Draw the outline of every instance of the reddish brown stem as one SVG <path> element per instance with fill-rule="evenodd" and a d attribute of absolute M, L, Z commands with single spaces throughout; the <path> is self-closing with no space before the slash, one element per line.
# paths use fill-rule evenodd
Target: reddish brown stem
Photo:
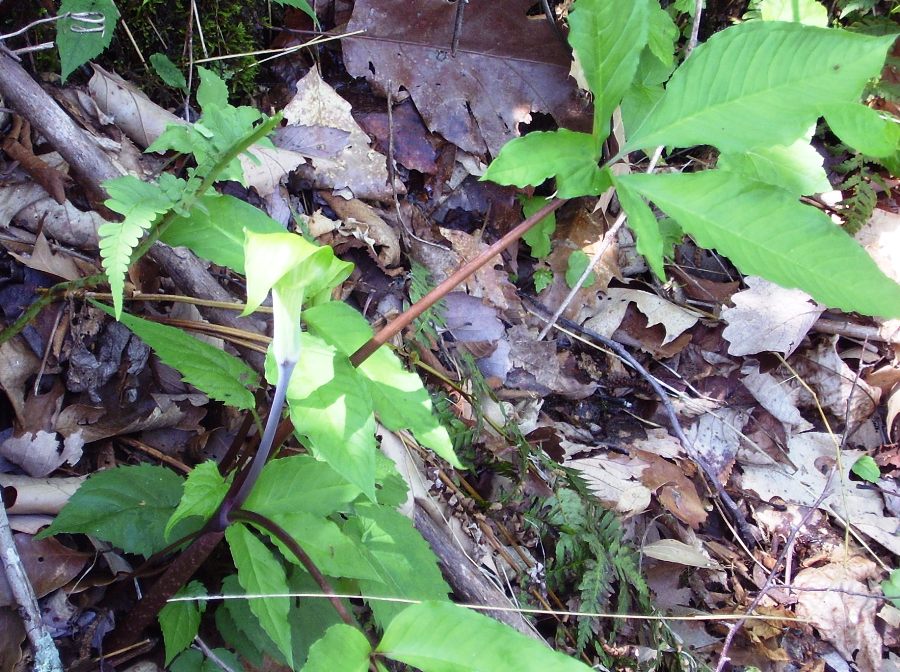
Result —
<path fill-rule="evenodd" d="M 425 311 L 517 240 L 542 219 L 560 207 L 566 201 L 559 199 L 554 199 L 514 228 L 474 259 L 465 264 L 443 282 L 414 304 L 406 311 L 388 324 L 352 355 L 349 361 L 357 367 L 381 346 L 408 326 Z"/>

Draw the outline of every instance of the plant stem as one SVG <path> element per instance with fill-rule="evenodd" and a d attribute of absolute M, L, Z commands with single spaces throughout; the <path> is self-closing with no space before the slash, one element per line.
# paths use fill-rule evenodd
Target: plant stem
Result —
<path fill-rule="evenodd" d="M 517 240 L 542 219 L 559 208 L 566 201 L 559 199 L 554 199 L 518 225 L 472 260 L 467 263 L 414 304 L 405 312 L 389 323 L 352 355 L 350 359 L 351 363 L 357 367 L 382 345 L 409 325 L 425 311 Z"/>

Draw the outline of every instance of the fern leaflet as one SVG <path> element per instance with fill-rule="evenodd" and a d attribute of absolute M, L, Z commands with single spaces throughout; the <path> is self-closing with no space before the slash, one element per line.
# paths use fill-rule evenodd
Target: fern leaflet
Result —
<path fill-rule="evenodd" d="M 124 280 L 131 258 L 132 253 L 143 235 L 149 229 L 156 217 L 172 208 L 176 201 L 172 200 L 171 191 L 161 189 L 155 184 L 144 182 L 133 176 L 125 176 L 105 182 L 104 186 L 111 197 L 104 204 L 114 211 L 124 215 L 124 220 L 120 222 L 107 222 L 98 229 L 99 246 L 103 267 L 108 277 L 117 320 L 121 315 L 124 289 Z"/>

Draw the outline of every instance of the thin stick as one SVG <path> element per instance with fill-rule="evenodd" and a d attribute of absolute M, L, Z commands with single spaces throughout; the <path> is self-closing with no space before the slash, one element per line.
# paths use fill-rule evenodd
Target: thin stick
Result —
<path fill-rule="evenodd" d="M 685 59 L 687 59 L 697 45 L 699 36 L 699 30 L 704 0 L 695 0 L 694 14 L 692 22 L 690 37 L 685 50 Z"/>
<path fill-rule="evenodd" d="M 560 199 L 554 199 L 518 225 L 472 260 L 464 265 L 394 320 L 388 324 L 351 356 L 350 362 L 357 367 L 382 345 L 409 325 L 424 312 L 457 286 L 503 251 L 542 219 L 559 208 L 565 202 Z"/>
<path fill-rule="evenodd" d="M 8 583 L 20 611 L 28 639 L 34 650 L 34 669 L 43 672 L 63 672 L 60 656 L 51 635 L 44 625 L 40 609 L 32 586 L 29 581 L 14 541 L 5 506 L 0 497 L 0 554 Z"/>

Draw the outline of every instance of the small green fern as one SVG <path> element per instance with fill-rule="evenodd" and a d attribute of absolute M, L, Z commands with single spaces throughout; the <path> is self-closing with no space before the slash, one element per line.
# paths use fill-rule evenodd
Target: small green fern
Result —
<path fill-rule="evenodd" d="M 125 216 L 122 222 L 106 222 L 98 230 L 100 253 L 103 267 L 108 277 L 117 319 L 121 315 L 124 289 L 124 280 L 134 250 L 143 236 L 150 228 L 156 218 L 171 209 L 177 201 L 173 199 L 169 188 L 160 188 L 163 184 L 178 179 L 164 173 L 160 178 L 160 186 L 144 182 L 132 176 L 125 176 L 108 181 L 104 185 L 111 198 L 104 203 L 112 210 Z"/>
<path fill-rule="evenodd" d="M 871 184 L 872 172 L 865 157 L 860 154 L 856 153 L 836 167 L 836 172 L 846 177 L 838 187 L 842 192 L 850 192 L 838 205 L 839 211 L 844 220 L 844 228 L 851 234 L 857 233 L 870 218 L 877 204 L 877 195 Z"/>
<path fill-rule="evenodd" d="M 563 593 L 576 591 L 581 601 L 581 611 L 604 612 L 614 608 L 617 613 L 629 613 L 634 606 L 646 613 L 652 611 L 649 589 L 641 573 L 637 553 L 625 539 L 616 514 L 603 508 L 591 498 L 584 497 L 574 490 L 561 487 L 554 497 L 543 503 L 544 509 L 538 513 L 538 518 L 558 535 L 553 558 L 548 559 L 547 582 L 549 587 Z M 595 637 L 593 618 L 578 618 L 576 642 L 579 652 L 584 651 Z M 618 625 L 613 622 L 613 633 Z"/>

